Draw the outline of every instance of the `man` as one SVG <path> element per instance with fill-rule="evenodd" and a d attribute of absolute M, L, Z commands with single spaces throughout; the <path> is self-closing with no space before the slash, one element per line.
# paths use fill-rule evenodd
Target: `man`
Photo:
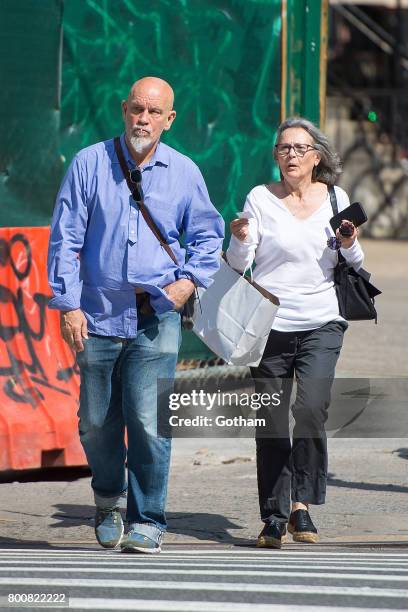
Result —
<path fill-rule="evenodd" d="M 121 108 L 126 129 L 119 141 L 129 169 L 140 168 L 146 207 L 178 260 L 177 266 L 149 228 L 130 192 L 115 151 L 113 140 L 98 143 L 79 152 L 72 162 L 58 194 L 52 222 L 48 259 L 49 281 L 55 297 L 49 303 L 50 308 L 61 310 L 61 330 L 64 340 L 76 351 L 81 377 L 79 419 L 79 433 L 92 473 L 92 484 L 96 506 L 95 531 L 97 540 L 103 547 L 112 548 L 120 544 L 123 551 L 160 553 L 162 535 L 166 528 L 165 505 L 171 441 L 157 435 L 157 378 L 173 379 L 181 337 L 179 312 L 196 285 L 207 287 L 218 267 L 224 223 L 210 201 L 201 173 L 190 159 L 159 141 L 162 131 L 170 129 L 177 113 L 173 109 L 173 92 L 169 84 L 159 78 L 147 77 L 135 82 Z M 128 532 L 126 537 L 119 508 L 127 493 Z M 127 430 L 127 450 L 124 441 L 125 425 Z M 182 233 L 185 249 L 178 242 Z M 125 460 L 129 469 L 126 482 Z"/>

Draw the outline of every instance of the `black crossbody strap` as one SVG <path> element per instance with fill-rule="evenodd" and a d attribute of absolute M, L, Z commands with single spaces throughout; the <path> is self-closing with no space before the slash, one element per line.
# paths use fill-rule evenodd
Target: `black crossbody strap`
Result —
<path fill-rule="evenodd" d="M 143 200 L 137 199 L 135 185 L 130 178 L 130 171 L 124 156 L 120 140 L 120 137 L 114 137 L 114 143 L 115 151 L 128 186 L 134 200 L 138 205 L 142 215 L 147 225 L 161 245 L 176 265 L 179 266 L 176 256 L 152 218 Z"/>
<path fill-rule="evenodd" d="M 338 212 L 338 208 L 337 199 L 335 192 L 334 186 L 330 185 L 328 188 L 331 206 L 333 211 L 333 216 L 334 216 L 339 213 Z"/>
<path fill-rule="evenodd" d="M 330 201 L 333 213 L 333 217 L 334 216 L 339 213 L 338 208 L 337 199 L 334 187 L 335 186 L 331 185 L 328 188 L 329 198 L 330 196 Z M 341 253 L 339 249 L 338 251 L 338 262 L 340 263 L 345 262 L 345 258 Z"/>

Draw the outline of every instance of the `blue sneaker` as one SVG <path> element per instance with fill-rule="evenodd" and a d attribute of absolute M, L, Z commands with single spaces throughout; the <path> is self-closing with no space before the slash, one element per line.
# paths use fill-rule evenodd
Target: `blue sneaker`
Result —
<path fill-rule="evenodd" d="M 138 533 L 135 529 L 131 529 L 125 536 L 120 545 L 122 552 L 141 553 L 156 554 L 161 552 L 161 544 L 162 537 L 161 533 L 155 541 L 143 534 Z"/>
<path fill-rule="evenodd" d="M 120 542 L 124 533 L 124 527 L 121 515 L 118 507 L 110 508 L 101 508 L 97 507 L 95 517 L 95 533 L 98 543 L 105 548 L 115 548 Z"/>

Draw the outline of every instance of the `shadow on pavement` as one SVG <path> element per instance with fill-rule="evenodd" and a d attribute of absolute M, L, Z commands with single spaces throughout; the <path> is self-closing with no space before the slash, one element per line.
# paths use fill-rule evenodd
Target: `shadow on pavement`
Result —
<path fill-rule="evenodd" d="M 246 538 L 240 538 L 230 534 L 228 530 L 242 530 L 244 527 L 224 516 L 219 514 L 203 513 L 175 513 L 167 512 L 168 524 L 168 532 L 181 535 L 185 535 L 194 537 L 200 540 L 219 542 L 237 545 L 244 545 L 247 543 L 254 543 Z"/>
<path fill-rule="evenodd" d="M 408 448 L 400 448 L 393 451 L 393 454 L 397 453 L 399 458 L 406 459 L 408 459 Z"/>
<path fill-rule="evenodd" d="M 31 470 L 5 471 L 0 473 L 0 483 L 25 482 L 57 482 L 55 481 L 71 482 L 83 478 L 88 478 L 91 474 L 90 469 L 86 466 L 81 466 L 77 467 L 64 467 L 40 468 Z"/>
<path fill-rule="evenodd" d="M 355 489 L 371 491 L 380 491 L 402 493 L 408 493 L 408 487 L 401 486 L 401 485 L 373 483 L 347 481 L 335 478 L 329 474 L 327 482 L 327 485 L 335 487 Z"/>
<path fill-rule="evenodd" d="M 231 535 L 228 530 L 241 530 L 245 528 L 222 515 L 207 513 L 181 513 L 167 512 L 168 528 L 168 533 L 193 537 L 200 540 L 239 545 L 244 545 L 253 541 Z M 89 505 L 55 504 L 56 512 L 50 517 L 58 521 L 51 525 L 50 528 L 75 528 L 81 525 L 85 525 L 89 526 L 93 524 L 95 510 L 94 506 Z"/>
<path fill-rule="evenodd" d="M 41 540 L 27 540 L 14 538 L 0 537 L 0 549 L 23 549 L 42 550 L 40 549 L 49 550 L 67 550 L 65 549 L 87 550 L 101 547 L 95 542 L 95 546 L 89 545 L 86 546 L 68 542 L 64 545 L 56 544 Z"/>

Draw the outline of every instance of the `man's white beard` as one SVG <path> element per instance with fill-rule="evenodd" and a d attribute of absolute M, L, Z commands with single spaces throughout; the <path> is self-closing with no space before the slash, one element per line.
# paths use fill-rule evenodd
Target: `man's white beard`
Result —
<path fill-rule="evenodd" d="M 142 153 L 147 149 L 149 148 L 153 140 L 149 137 L 145 137 L 131 136 L 130 139 L 131 146 L 132 146 L 136 153 Z"/>

